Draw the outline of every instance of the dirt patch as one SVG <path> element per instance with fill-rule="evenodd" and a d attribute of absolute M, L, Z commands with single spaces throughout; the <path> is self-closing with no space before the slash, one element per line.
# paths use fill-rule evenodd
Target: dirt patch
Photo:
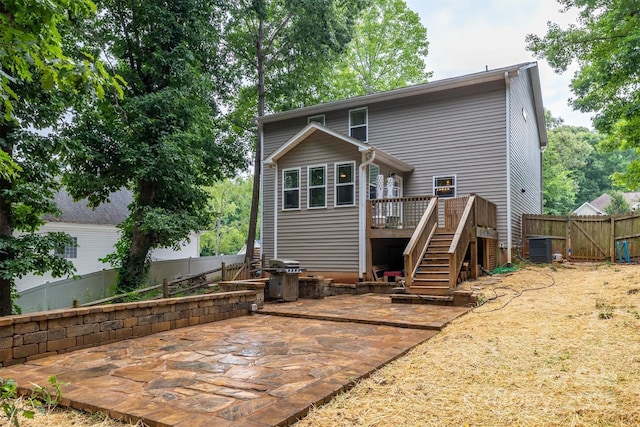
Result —
<path fill-rule="evenodd" d="M 468 283 L 467 287 L 478 287 L 486 303 L 446 327 L 444 331 L 377 372 L 325 406 L 314 410 L 296 426 L 441 426 L 445 425 L 540 426 L 574 425 L 623 426 L 640 425 L 640 265 L 570 265 L 528 266 L 515 273 Z"/>

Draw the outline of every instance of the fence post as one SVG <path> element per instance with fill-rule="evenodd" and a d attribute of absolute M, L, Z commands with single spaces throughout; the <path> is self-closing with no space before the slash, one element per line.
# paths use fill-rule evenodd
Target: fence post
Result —
<path fill-rule="evenodd" d="M 266 261 L 266 255 L 267 254 L 263 253 L 261 259 L 261 272 L 260 277 L 265 279 L 266 275 L 265 269 L 267 264 Z"/>
<path fill-rule="evenodd" d="M 168 285 L 169 283 L 168 278 L 164 278 L 163 281 L 163 298 L 168 298 L 169 296 L 169 289 Z"/>
<path fill-rule="evenodd" d="M 615 263 L 615 247 L 616 243 L 615 234 L 615 218 L 612 214 L 611 219 L 611 231 L 610 236 L 611 234 L 610 249 L 610 257 L 611 263 Z"/>
<path fill-rule="evenodd" d="M 226 266 L 225 262 L 221 262 L 221 267 L 222 281 L 223 281 L 227 280 L 226 273 Z"/>

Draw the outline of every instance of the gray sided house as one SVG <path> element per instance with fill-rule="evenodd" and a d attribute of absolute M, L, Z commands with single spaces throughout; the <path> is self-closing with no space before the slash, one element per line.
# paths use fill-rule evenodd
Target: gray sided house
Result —
<path fill-rule="evenodd" d="M 522 213 L 542 213 L 542 169 L 541 154 L 547 142 L 537 63 L 532 62 L 289 111 L 259 118 L 263 148 L 262 230 L 263 252 L 267 258 L 295 258 L 312 274 L 323 274 L 342 281 L 376 280 L 376 267 L 401 271 L 406 277 L 424 270 L 415 259 L 407 265 L 411 245 L 419 246 L 413 257 L 421 259 L 432 251 L 435 265 L 438 251 L 426 249 L 438 239 L 436 231 L 450 234 L 446 246 L 465 239 L 465 248 L 459 249 L 456 263 L 460 265 L 502 256 L 504 261 L 510 261 L 512 252 L 520 243 Z M 475 207 L 464 208 L 473 199 L 478 206 L 491 207 L 490 220 Z M 473 229 L 471 233 L 460 224 L 463 217 Z M 476 245 L 485 238 L 491 240 L 489 245 Z"/>

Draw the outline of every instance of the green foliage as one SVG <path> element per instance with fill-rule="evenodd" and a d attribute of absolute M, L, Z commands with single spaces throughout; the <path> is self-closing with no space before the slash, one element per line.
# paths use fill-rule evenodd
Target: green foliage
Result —
<path fill-rule="evenodd" d="M 69 384 L 58 381 L 54 374 L 47 379 L 53 389 L 52 393 L 46 388 L 36 384 L 32 395 L 27 402 L 26 408 L 17 405 L 16 400 L 18 397 L 16 382 L 12 379 L 6 379 L 0 378 L 0 403 L 9 424 L 15 427 L 19 427 L 20 416 L 29 419 L 33 419 L 35 414 L 34 408 L 44 413 L 44 412 L 49 411 L 58 405 L 63 397 L 62 388 Z"/>
<path fill-rule="evenodd" d="M 575 109 L 585 112 L 595 112 L 594 126 L 598 131 L 607 136 L 609 148 L 640 149 L 640 91 L 638 85 L 638 70 L 640 66 L 640 55 L 638 48 L 640 41 L 640 18 L 637 1 L 631 0 L 610 1 L 606 0 L 558 0 L 566 8 L 576 8 L 579 12 L 578 22 L 565 29 L 554 23 L 549 22 L 546 35 L 542 38 L 535 35 L 527 35 L 528 48 L 540 58 L 546 59 L 557 72 L 565 72 L 573 61 L 580 66 L 570 85 L 575 97 L 571 102 Z M 640 185 L 640 167 L 633 161 L 626 173 L 625 179 L 632 186 Z"/>
<path fill-rule="evenodd" d="M 328 91 L 324 98 L 329 101 L 389 90 L 419 83 L 425 83 L 432 74 L 425 69 L 425 61 L 428 51 L 427 30 L 422 26 L 418 14 L 410 10 L 404 0 L 373 0 L 357 15 L 354 36 L 348 45 L 346 50 L 335 63 L 333 69 L 327 76 Z"/>
<path fill-rule="evenodd" d="M 547 121 L 549 141 L 548 147 L 543 156 L 544 196 L 544 214 L 559 215 L 567 215 L 584 202 L 592 200 L 616 187 L 611 177 L 617 173 L 624 170 L 634 155 L 630 150 L 610 152 L 603 151 L 601 147 L 604 141 L 604 137 L 585 128 L 564 125 L 562 119 L 552 117 L 548 111 L 545 116 Z"/>
<path fill-rule="evenodd" d="M 201 234 L 200 238 L 201 252 L 202 256 L 225 254 L 235 254 L 245 245 L 246 241 L 251 206 L 252 188 L 252 178 L 236 178 L 231 180 L 225 180 L 217 183 L 207 189 L 210 195 L 210 205 L 215 217 L 213 228 Z"/>
<path fill-rule="evenodd" d="M 133 190 L 135 201 L 128 207 L 132 215 L 121 225 L 122 238 L 117 250 L 119 272 L 118 283 L 120 293 L 130 291 L 143 283 L 149 264 L 148 252 L 155 248 L 179 245 L 190 233 L 206 229 L 211 221 L 207 192 L 203 188 L 243 167 L 245 148 L 221 126 L 221 116 L 214 100 L 225 94 L 223 58 L 215 51 L 220 42 L 217 27 L 225 16 L 214 4 L 190 0 L 178 0 L 172 2 L 141 0 L 124 3 L 108 0 L 103 3 L 89 44 L 113 57 L 113 69 L 129 83 L 122 100 L 112 96 L 91 100 L 79 109 L 72 124 L 65 132 L 65 141 L 69 148 L 65 159 L 71 167 L 63 179 L 74 198 L 88 198 L 93 205 L 105 202 L 111 192 L 124 187 Z"/>
<path fill-rule="evenodd" d="M 607 214 L 613 215 L 629 213 L 631 212 L 631 207 L 629 203 L 624 199 L 622 192 L 618 191 L 613 191 L 609 193 L 611 200 L 610 202 L 604 209 Z"/>

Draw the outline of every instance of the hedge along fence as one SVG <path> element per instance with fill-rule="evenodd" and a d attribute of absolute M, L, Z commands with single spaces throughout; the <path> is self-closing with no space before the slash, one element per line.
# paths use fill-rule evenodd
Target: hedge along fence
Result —
<path fill-rule="evenodd" d="M 621 242 L 626 242 L 630 258 L 640 257 L 640 213 L 627 215 L 603 216 L 559 216 L 537 215 L 523 215 L 522 219 L 523 245 L 523 257 L 529 257 L 528 241 L 530 237 L 550 237 L 552 242 L 552 253 L 560 253 L 566 258 L 579 262 L 608 261 L 615 262 L 619 259 L 618 246 Z"/>
<path fill-rule="evenodd" d="M 8 366 L 57 354 L 148 335 L 159 332 L 247 315 L 257 300 L 257 292 L 248 290 L 175 298 L 117 304 L 94 307 L 66 309 L 6 317 L 0 317 L 0 366 Z"/>

